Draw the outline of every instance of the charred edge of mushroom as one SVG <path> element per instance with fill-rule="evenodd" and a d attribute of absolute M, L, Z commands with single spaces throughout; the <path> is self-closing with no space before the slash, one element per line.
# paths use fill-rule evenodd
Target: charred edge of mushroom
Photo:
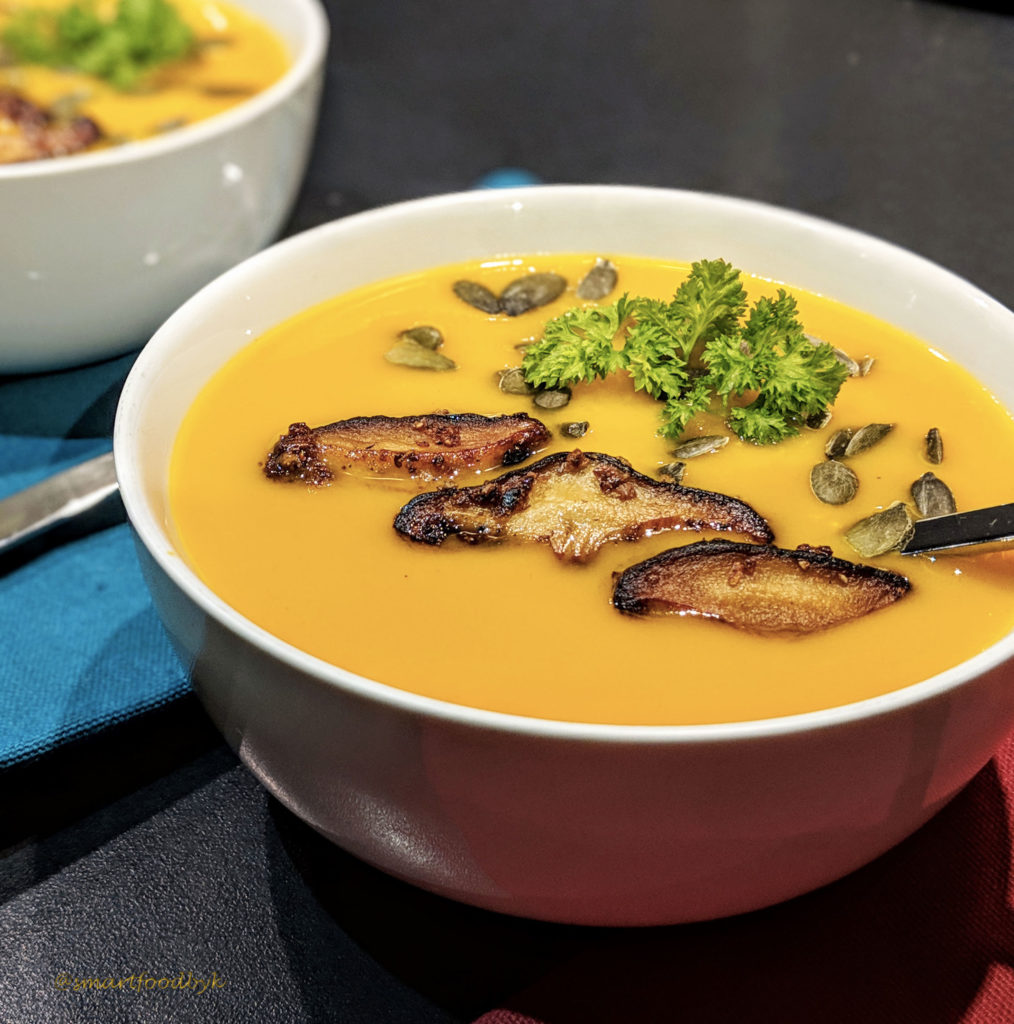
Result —
<path fill-rule="evenodd" d="M 69 155 L 79 152 L 100 141 L 104 135 L 96 122 L 83 115 L 60 117 L 52 110 L 47 110 L 10 89 L 0 88 L 0 117 L 10 121 L 18 130 L 18 134 L 10 137 L 0 147 L 0 163 L 13 163 Z"/>
<path fill-rule="evenodd" d="M 318 434 L 303 421 L 291 423 L 288 434 L 281 435 L 264 463 L 264 474 L 271 479 L 292 482 L 301 481 L 315 485 L 321 485 L 331 480 L 333 475 L 322 453 Z"/>
<path fill-rule="evenodd" d="M 291 424 L 289 433 L 280 437 L 266 459 L 263 472 L 271 479 L 299 480 L 316 485 L 333 480 L 335 469 L 347 470 L 356 465 L 379 472 L 391 468 L 411 477 L 423 471 L 446 477 L 452 475 L 460 468 L 486 463 L 486 469 L 517 464 L 541 449 L 552 436 L 544 423 L 523 413 L 489 417 L 474 413 L 434 413 L 403 417 L 359 416 L 310 429 L 305 422 Z M 465 431 L 476 433 L 475 443 L 461 443 Z M 394 442 L 404 448 L 385 448 Z M 342 435 L 339 442 L 330 435 Z"/>
<path fill-rule="evenodd" d="M 774 539 L 769 523 L 746 503 L 727 495 L 654 479 L 638 472 L 622 459 L 601 453 L 575 451 L 550 454 L 529 466 L 472 487 L 449 488 L 423 493 L 410 500 L 399 512 L 394 521 L 394 528 L 407 539 L 436 546 L 452 535 L 470 543 L 496 536 L 496 525 L 528 507 L 530 493 L 538 480 L 561 474 L 579 473 L 591 466 L 599 491 L 623 502 L 641 497 L 638 488 L 653 496 L 664 495 L 692 508 L 696 514 L 685 518 L 683 528 L 730 530 L 753 537 L 762 544 Z M 634 541 L 642 536 L 644 521 L 633 519 L 615 538 Z M 477 525 L 466 520 L 469 511 L 480 510 L 490 517 L 491 523 Z"/>
<path fill-rule="evenodd" d="M 670 549 L 614 575 L 613 605 L 622 613 L 635 616 L 658 614 L 691 614 L 720 620 L 734 626 L 756 632 L 814 632 L 861 616 L 895 602 L 911 589 L 908 578 L 884 569 L 834 557 L 828 547 L 801 545 L 793 550 L 722 540 L 708 540 Z M 761 561 L 785 567 L 787 584 L 810 603 L 810 625 L 789 622 L 790 613 L 783 605 L 781 624 L 767 616 L 740 613 L 738 617 L 707 610 L 676 599 L 667 573 L 683 564 L 690 565 L 730 554 L 741 560 L 732 567 L 739 570 L 732 581 L 724 573 L 720 585 L 730 594 L 751 576 Z M 849 585 L 861 590 L 866 606 L 853 614 L 843 614 L 829 622 L 826 614 L 821 620 L 820 607 L 827 608 Z M 695 582 L 702 577 L 695 573 Z"/>

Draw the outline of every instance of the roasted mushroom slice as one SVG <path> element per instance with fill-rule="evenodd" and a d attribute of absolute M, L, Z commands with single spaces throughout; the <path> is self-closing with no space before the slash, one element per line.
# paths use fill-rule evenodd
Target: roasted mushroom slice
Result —
<path fill-rule="evenodd" d="M 548 543 L 559 558 L 570 561 L 587 561 L 608 541 L 634 541 L 645 535 L 666 530 L 729 530 L 763 543 L 773 539 L 769 525 L 753 508 L 730 496 L 655 480 L 633 470 L 626 462 L 610 455 L 577 451 L 548 455 L 530 466 L 513 471 L 480 485 L 458 489 L 450 488 L 418 495 L 401 509 L 394 522 L 395 529 L 410 540 L 437 546 L 452 534 L 469 543 L 515 539 Z"/>
<path fill-rule="evenodd" d="M 911 588 L 907 578 L 892 572 L 835 558 L 828 548 L 801 547 L 791 550 L 714 539 L 671 549 L 631 567 L 616 576 L 612 603 L 619 611 L 633 615 L 670 614 L 701 616 L 716 619 L 741 629 L 759 633 L 809 633 L 827 629 L 892 604 Z"/>
<path fill-rule="evenodd" d="M 463 470 L 481 471 L 518 464 L 542 448 L 551 436 L 544 423 L 523 413 L 490 417 L 472 413 L 436 413 L 402 417 L 375 416 L 355 417 L 312 429 L 303 422 L 292 423 L 287 434 L 281 436 L 265 461 L 264 472 L 271 479 L 308 482 L 319 485 L 331 481 L 337 473 L 424 480 L 450 479 Z"/>
<path fill-rule="evenodd" d="M 0 164 L 23 162 L 72 154 L 91 146 L 101 138 L 101 132 L 95 122 L 85 116 L 57 117 L 12 90 L 0 88 Z"/>

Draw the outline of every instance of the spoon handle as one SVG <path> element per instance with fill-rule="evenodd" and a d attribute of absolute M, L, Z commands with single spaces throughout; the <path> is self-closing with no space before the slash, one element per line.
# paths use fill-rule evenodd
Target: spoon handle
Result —
<path fill-rule="evenodd" d="M 946 551 L 974 553 L 1009 547 L 1014 543 L 1014 503 L 958 513 L 921 520 L 916 523 L 914 535 L 902 549 L 903 554 Z"/>
<path fill-rule="evenodd" d="M 108 452 L 63 471 L 0 501 L 0 553 L 94 508 L 118 490 L 112 452 Z"/>

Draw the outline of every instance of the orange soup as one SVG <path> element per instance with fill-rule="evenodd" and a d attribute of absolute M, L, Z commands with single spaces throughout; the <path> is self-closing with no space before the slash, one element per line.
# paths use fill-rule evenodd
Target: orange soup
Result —
<path fill-rule="evenodd" d="M 268 87 L 285 73 L 290 59 L 280 39 L 264 23 L 231 3 L 172 0 L 172 5 L 193 33 L 194 45 L 190 54 L 153 69 L 136 87 L 121 90 L 102 79 L 82 72 L 28 63 L 0 63 L 0 91 L 10 90 L 61 120 L 81 116 L 93 120 L 102 134 L 91 149 L 152 137 L 225 111 Z M 24 11 L 60 9 L 67 6 L 69 0 L 10 0 L 0 5 L 0 36 L 12 19 Z M 116 8 L 115 0 L 100 0 L 95 9 L 108 18 Z M 6 128 L 0 113 L 0 138 Z M 17 131 L 16 123 L 6 127 Z"/>
<path fill-rule="evenodd" d="M 536 717 L 615 724 L 689 724 L 749 720 L 821 709 L 878 695 L 936 674 L 982 650 L 1014 628 L 1014 563 L 1006 555 L 859 557 L 843 537 L 850 525 L 895 501 L 908 501 L 912 481 L 931 470 L 949 485 L 961 510 L 997 505 L 1012 498 L 996 468 L 1014 456 L 1014 419 L 971 375 L 915 338 L 854 309 L 793 289 L 806 330 L 859 359 L 875 357 L 870 373 L 844 382 L 828 425 L 771 446 L 733 440 L 720 450 L 687 461 L 683 484 L 733 495 L 752 505 L 771 525 L 779 548 L 826 544 L 837 557 L 894 570 L 911 580 L 911 592 L 891 606 L 835 628 L 803 636 L 758 636 L 715 621 L 686 616 L 628 617 L 611 606 L 612 575 L 664 549 L 701 539 L 691 532 L 663 532 L 632 543 L 610 543 L 585 565 L 560 562 L 545 544 L 519 542 L 469 546 L 452 537 L 436 548 L 399 537 L 391 522 L 419 485 L 339 476 L 328 487 L 268 480 L 262 469 L 267 453 L 293 421 L 317 426 L 356 416 L 402 416 L 445 410 L 493 415 L 524 411 L 545 423 L 553 438 L 540 455 L 577 448 L 621 457 L 651 477 L 672 460 L 673 443 L 657 435 L 659 403 L 633 388 L 625 374 L 574 387 L 569 405 L 551 410 L 533 408 L 530 398 L 500 392 L 495 371 L 520 363 L 518 346 L 539 337 L 546 320 L 579 303 L 573 289 L 595 257 L 570 254 L 443 267 L 362 288 L 302 313 L 256 340 L 213 377 L 189 412 L 174 448 L 170 486 L 171 512 L 182 555 L 212 589 L 253 622 L 295 646 L 357 674 L 453 703 Z M 833 430 L 877 422 L 895 425 L 883 441 L 849 461 L 861 481 L 855 497 L 846 505 L 825 505 L 810 492 L 809 473 Z M 495 290 L 532 269 L 566 276 L 569 288 L 551 304 L 515 317 L 485 314 L 454 296 L 452 283 L 468 277 Z M 438 326 L 454 370 L 439 372 L 393 365 L 383 358 L 401 331 L 423 323 Z M 669 299 L 688 272 L 687 265 L 614 257 L 620 276 L 617 292 Z M 930 466 L 924 455 L 924 436 L 935 426 L 945 442 L 944 462 Z M 688 434 L 730 433 L 717 414 L 694 419 Z M 750 300 L 776 292 L 770 283 L 744 277 Z M 588 433 L 576 441 L 560 433 L 564 423 L 588 421 Z"/>

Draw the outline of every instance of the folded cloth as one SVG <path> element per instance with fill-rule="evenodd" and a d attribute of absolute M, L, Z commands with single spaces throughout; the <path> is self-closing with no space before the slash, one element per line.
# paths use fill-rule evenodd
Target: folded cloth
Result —
<path fill-rule="evenodd" d="M 186 676 L 159 624 L 140 573 L 129 528 L 122 523 L 52 546 L 35 543 L 32 558 L 22 557 L 16 550 L 0 561 L 0 768 L 34 757 L 70 740 L 177 697 L 188 690 Z M 27 377 L 0 378 L 0 499 L 110 448 L 114 403 L 132 359 L 127 357 L 79 370 Z"/>

